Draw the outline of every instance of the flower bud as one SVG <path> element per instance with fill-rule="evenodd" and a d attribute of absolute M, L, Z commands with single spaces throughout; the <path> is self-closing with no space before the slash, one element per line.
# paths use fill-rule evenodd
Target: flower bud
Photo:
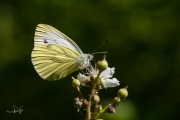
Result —
<path fill-rule="evenodd" d="M 107 109 L 107 113 L 115 113 L 116 112 L 114 107 L 110 104 L 109 105 Z"/>
<path fill-rule="evenodd" d="M 82 106 L 83 103 L 82 100 L 77 97 L 77 98 L 74 99 L 74 107 L 78 108 L 77 109 L 77 112 L 79 112 L 79 110 Z"/>
<path fill-rule="evenodd" d="M 74 106 L 78 109 L 80 109 L 83 103 L 78 97 L 74 99 Z"/>
<path fill-rule="evenodd" d="M 90 81 L 94 81 L 96 79 L 97 75 L 91 75 L 90 77 Z"/>
<path fill-rule="evenodd" d="M 121 100 L 120 97 L 115 97 L 114 99 L 114 103 L 116 103 L 116 104 L 120 103 Z"/>
<path fill-rule="evenodd" d="M 98 95 L 94 94 L 96 95 L 93 95 L 92 100 L 91 102 L 95 104 L 98 103 L 99 103 L 100 99 Z"/>
<path fill-rule="evenodd" d="M 80 86 L 80 81 L 76 79 L 73 77 L 72 78 L 73 82 L 72 80 L 72 85 L 75 89 L 76 88 Z"/>
<path fill-rule="evenodd" d="M 120 99 L 124 100 L 128 95 L 127 87 L 119 89 L 119 92 L 118 90 L 117 96 L 121 98 Z"/>
<path fill-rule="evenodd" d="M 99 113 L 102 109 L 102 105 L 98 105 L 97 110 Z"/>
<path fill-rule="evenodd" d="M 108 64 L 105 58 L 106 58 L 106 55 L 104 55 L 102 60 L 98 61 L 97 64 L 97 69 L 102 72 L 103 71 L 107 69 L 108 65 Z"/>

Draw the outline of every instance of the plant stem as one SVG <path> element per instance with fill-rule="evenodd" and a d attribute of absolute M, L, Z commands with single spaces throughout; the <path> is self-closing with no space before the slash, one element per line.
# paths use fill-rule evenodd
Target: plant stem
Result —
<path fill-rule="evenodd" d="M 81 92 L 79 87 L 76 88 L 78 93 L 79 93 L 79 96 L 83 99 L 85 99 L 82 93 L 83 92 Z"/>
<path fill-rule="evenodd" d="M 107 105 L 104 109 L 99 112 L 95 118 L 97 118 L 102 117 L 107 111 L 108 107 Z"/>
<path fill-rule="evenodd" d="M 85 120 L 93 120 L 95 119 L 91 119 L 91 100 L 93 95 L 94 95 L 96 87 L 96 84 L 101 73 L 101 72 L 100 70 L 96 78 L 93 82 L 91 89 L 91 92 L 89 98 L 88 104 L 86 110 L 87 108 L 87 119 Z"/>

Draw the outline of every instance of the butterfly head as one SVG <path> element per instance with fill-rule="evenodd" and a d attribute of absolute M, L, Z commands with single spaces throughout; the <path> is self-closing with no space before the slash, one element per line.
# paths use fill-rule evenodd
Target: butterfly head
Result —
<path fill-rule="evenodd" d="M 89 54 L 84 54 L 83 56 L 82 54 L 82 59 L 80 59 L 79 64 L 80 62 L 79 69 L 83 69 L 87 67 L 88 66 L 90 66 L 90 62 L 93 58 L 93 55 Z"/>

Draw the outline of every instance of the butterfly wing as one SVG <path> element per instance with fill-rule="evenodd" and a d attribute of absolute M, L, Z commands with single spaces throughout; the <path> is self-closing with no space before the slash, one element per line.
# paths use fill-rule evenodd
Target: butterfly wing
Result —
<path fill-rule="evenodd" d="M 79 66 L 78 59 L 81 59 L 82 55 L 81 54 L 77 52 L 62 46 L 57 45 L 53 44 L 41 44 L 36 46 L 35 46 L 33 50 L 31 55 L 32 59 L 32 62 L 36 70 L 42 78 L 48 80 L 52 81 L 57 80 L 62 78 L 79 69 L 78 66 Z"/>
<path fill-rule="evenodd" d="M 35 36 L 34 41 L 34 46 L 36 46 L 40 44 L 54 44 L 63 46 L 68 48 L 72 50 L 81 53 L 79 54 L 83 54 L 83 53 L 76 43 L 64 34 L 55 28 L 49 25 L 45 24 L 38 24 L 36 28 Z"/>

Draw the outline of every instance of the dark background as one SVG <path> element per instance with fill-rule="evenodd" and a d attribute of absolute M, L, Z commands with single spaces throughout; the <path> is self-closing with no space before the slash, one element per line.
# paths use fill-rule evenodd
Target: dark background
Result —
<path fill-rule="evenodd" d="M 0 120 L 33 120 L 37 119 L 50 120 L 67 120 L 71 119 L 76 120 L 82 120 L 82 114 L 77 112 L 73 105 L 73 101 L 77 94 L 75 90 L 71 86 L 71 76 L 76 76 L 78 71 L 61 80 L 53 82 L 42 80 L 35 71 L 31 62 L 31 52 L 33 48 L 34 40 L 34 33 L 37 24 L 42 23 L 48 24 L 58 29 L 74 40 L 77 43 L 84 53 L 90 53 L 107 39 L 110 39 L 111 41 L 99 49 L 100 52 L 107 51 L 107 60 L 110 67 L 115 67 L 116 69 L 114 76 L 120 81 L 121 85 L 118 87 L 100 91 L 101 101 L 104 105 L 111 103 L 116 94 L 118 89 L 129 85 L 129 95 L 126 101 L 120 103 L 116 110 L 116 114 L 107 115 L 103 116 L 105 120 L 176 120 L 180 117 L 179 114 L 180 101 L 179 90 L 180 82 L 179 78 L 180 66 L 180 43 L 179 39 L 180 25 L 180 0 L 135 0 L 131 1 L 127 0 L 92 0 L 90 1 L 80 0 L 1 0 L 0 5 Z M 7 113 L 6 110 L 13 110 L 13 105 L 16 105 L 17 107 L 24 106 L 22 114 Z M 95 60 L 99 60 L 102 56 L 102 54 L 95 55 Z M 87 92 L 89 89 L 81 88 Z"/>

